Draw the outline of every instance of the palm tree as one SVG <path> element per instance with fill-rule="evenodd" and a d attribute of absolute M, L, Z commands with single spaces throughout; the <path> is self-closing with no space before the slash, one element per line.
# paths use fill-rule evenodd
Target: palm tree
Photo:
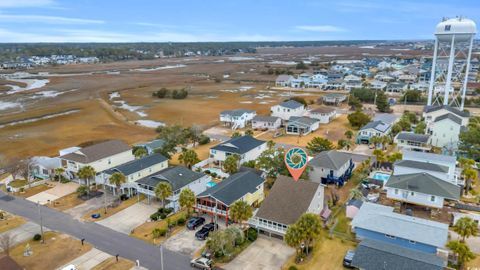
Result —
<path fill-rule="evenodd" d="M 300 247 L 302 243 L 304 238 L 304 234 L 296 224 L 295 224 L 288 226 L 284 239 L 287 245 L 295 249 L 298 258 Z"/>
<path fill-rule="evenodd" d="M 369 142 L 372 144 L 373 144 L 374 148 L 376 149 L 378 144 L 381 143 L 381 138 L 377 136 L 374 136 L 370 138 Z"/>
<path fill-rule="evenodd" d="M 385 157 L 383 151 L 380 149 L 376 149 L 373 151 L 373 155 L 374 154 L 376 158 L 376 162 L 377 168 L 378 169 L 380 163 L 385 161 Z"/>
<path fill-rule="evenodd" d="M 230 174 L 232 174 L 238 172 L 239 166 L 240 156 L 236 154 L 235 154 L 227 157 L 224 162 L 223 167 L 224 171 Z"/>
<path fill-rule="evenodd" d="M 247 203 L 243 201 L 236 201 L 230 208 L 230 214 L 235 221 L 240 222 L 241 227 L 243 225 L 242 221 L 246 221 L 252 217 L 253 213 L 252 207 Z"/>
<path fill-rule="evenodd" d="M 64 168 L 60 167 L 59 168 L 55 168 L 55 175 L 56 175 L 59 182 L 61 181 L 61 175 L 65 172 Z"/>
<path fill-rule="evenodd" d="M 306 252 L 308 256 L 309 252 L 309 248 L 311 244 L 312 246 L 314 241 L 317 238 L 321 231 L 322 227 L 322 223 L 319 216 L 311 213 L 304 213 L 299 219 L 296 224 L 304 234 L 304 240 L 306 248 Z"/>
<path fill-rule="evenodd" d="M 173 194 L 171 185 L 167 182 L 161 181 L 163 182 L 158 183 L 154 190 L 156 197 L 162 201 L 162 207 L 165 207 L 165 200 Z"/>
<path fill-rule="evenodd" d="M 143 147 L 138 147 L 138 148 L 134 150 L 133 155 L 134 153 L 135 158 L 139 159 L 147 155 L 148 154 L 145 148 Z"/>
<path fill-rule="evenodd" d="M 350 138 L 351 140 L 353 136 L 353 132 L 351 130 L 347 130 L 344 134 L 346 137 L 346 138 L 350 140 Z"/>
<path fill-rule="evenodd" d="M 466 194 L 468 194 L 469 191 L 472 183 L 473 182 L 478 178 L 478 171 L 472 168 L 467 168 L 463 170 L 462 173 L 466 180 L 465 189 Z"/>
<path fill-rule="evenodd" d="M 109 179 L 109 183 L 113 185 L 118 189 L 120 188 L 122 184 L 126 183 L 126 178 L 124 174 L 119 172 L 116 172 L 112 174 Z M 119 194 L 120 196 L 120 191 Z"/>
<path fill-rule="evenodd" d="M 475 256 L 473 252 L 471 252 L 470 248 L 465 243 L 458 241 L 449 241 L 446 246 L 457 256 L 457 264 L 461 270 L 463 267 L 464 263 L 469 261 L 475 258 Z"/>
<path fill-rule="evenodd" d="M 194 205 L 196 200 L 194 192 L 190 189 L 189 188 L 185 188 L 180 192 L 179 199 L 179 203 L 182 208 L 186 208 L 188 216 L 190 216 L 190 207 L 191 209 Z"/>
<path fill-rule="evenodd" d="M 192 166 L 200 161 L 197 154 L 194 150 L 184 148 L 178 158 L 179 162 L 180 162 L 186 166 L 187 168 L 191 169 Z"/>
<path fill-rule="evenodd" d="M 78 173 L 77 173 L 79 178 L 85 180 L 87 188 L 87 195 L 89 195 L 90 191 L 90 179 L 94 177 L 95 177 L 96 173 L 95 169 L 92 167 L 88 165 L 79 169 Z"/>
<path fill-rule="evenodd" d="M 457 221 L 453 227 L 453 230 L 462 237 L 462 242 L 465 242 L 465 239 L 472 236 L 477 236 L 478 234 L 478 226 L 472 218 L 468 217 L 462 217 Z"/>

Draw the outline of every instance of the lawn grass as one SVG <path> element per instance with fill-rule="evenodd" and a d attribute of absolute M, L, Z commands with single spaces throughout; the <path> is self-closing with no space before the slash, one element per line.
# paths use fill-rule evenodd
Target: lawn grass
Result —
<path fill-rule="evenodd" d="M 43 184 L 34 187 L 28 188 L 23 192 L 20 192 L 14 193 L 14 195 L 25 198 L 27 198 L 49 189 L 53 187 Z"/>
<path fill-rule="evenodd" d="M 480 269 L 480 254 L 475 254 L 476 256 L 476 258 L 466 263 L 465 264 L 464 269 L 469 269 L 473 270 L 476 269 Z"/>
<path fill-rule="evenodd" d="M 72 260 L 91 250 L 92 246 L 86 243 L 82 246 L 80 240 L 72 238 L 67 235 L 54 232 L 45 232 L 45 244 L 43 244 L 39 241 L 30 240 L 17 245 L 11 249 L 10 256 L 21 266 L 26 269 L 43 270 L 49 270 L 58 268 L 68 263 Z M 23 256 L 27 242 L 29 244 L 33 254 L 27 258 Z"/>
<path fill-rule="evenodd" d="M 81 218 L 86 221 L 99 221 L 111 216 L 131 206 L 136 203 L 145 199 L 145 197 L 143 194 L 138 196 L 140 197 L 138 199 L 137 196 L 133 196 L 126 200 L 121 202 L 117 207 L 111 208 L 107 208 L 107 214 L 105 214 L 104 207 L 103 207 L 90 211 Z M 100 218 L 94 219 L 91 216 L 91 215 L 97 213 L 101 214 Z"/>
<path fill-rule="evenodd" d="M 5 219 L 1 220 L 0 221 L 0 233 L 6 232 L 23 224 L 27 222 L 26 221 L 25 219 L 21 217 L 8 214 L 6 216 L 5 214 Z"/>
<path fill-rule="evenodd" d="M 115 257 L 108 259 L 104 261 L 92 268 L 92 270 L 127 270 L 131 269 L 135 265 L 133 262 L 123 258 L 119 258 L 119 261 L 117 262 Z"/>
<path fill-rule="evenodd" d="M 166 219 L 162 220 L 149 222 L 144 223 L 134 229 L 135 230 L 129 235 L 147 242 L 151 244 L 159 244 L 166 240 L 169 237 L 183 230 L 186 227 L 183 225 L 175 226 L 168 236 L 157 238 L 155 239 L 152 234 L 153 229 L 157 228 L 162 229 L 166 229 L 168 225 Z M 181 217 L 186 217 L 187 215 L 186 210 L 182 210 L 169 217 L 170 221 L 175 222 Z"/>
<path fill-rule="evenodd" d="M 85 202 L 85 201 L 79 198 L 78 199 L 78 194 L 75 192 L 59 198 L 55 200 L 50 204 L 47 205 L 48 207 L 56 209 L 60 211 L 63 211 L 72 208 Z"/>
<path fill-rule="evenodd" d="M 22 187 L 28 184 L 29 183 L 25 180 L 23 179 L 20 179 L 12 181 L 9 183 L 9 187 L 10 186 L 14 188 L 17 188 Z"/>

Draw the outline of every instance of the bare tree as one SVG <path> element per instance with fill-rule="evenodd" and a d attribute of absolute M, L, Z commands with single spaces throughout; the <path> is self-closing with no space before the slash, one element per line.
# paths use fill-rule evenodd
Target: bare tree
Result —
<path fill-rule="evenodd" d="M 18 172 L 22 177 L 22 178 L 26 180 L 30 189 L 31 185 L 30 176 L 32 163 L 33 163 L 32 159 L 28 158 L 21 160 L 17 163 L 19 168 L 19 172 Z"/>
<path fill-rule="evenodd" d="M 10 249 L 13 244 L 15 236 L 12 236 L 8 233 L 0 235 L 0 249 L 7 255 L 9 255 Z"/>

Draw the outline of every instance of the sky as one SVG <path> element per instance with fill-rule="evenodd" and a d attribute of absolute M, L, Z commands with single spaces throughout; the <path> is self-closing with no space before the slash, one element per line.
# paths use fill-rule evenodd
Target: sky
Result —
<path fill-rule="evenodd" d="M 480 0 L 408 0 L 326 0 L 322 1 L 300 0 L 126 0 L 0 0 L 0 43 L 21 42 L 195 42 L 218 41 L 272 41 L 333 40 L 406 40 L 433 39 L 433 32 L 436 24 L 444 17 L 466 16 L 480 24 Z"/>

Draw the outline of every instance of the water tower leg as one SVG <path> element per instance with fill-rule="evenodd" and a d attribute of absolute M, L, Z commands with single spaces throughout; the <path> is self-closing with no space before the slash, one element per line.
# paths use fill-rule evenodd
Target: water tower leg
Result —
<path fill-rule="evenodd" d="M 452 38 L 450 51 L 448 67 L 447 79 L 446 80 L 445 88 L 444 105 L 448 105 L 449 89 L 450 91 L 451 84 L 452 74 L 454 58 L 455 58 L 455 46 L 454 48 L 455 42 L 455 35 L 453 35 Z"/>
<path fill-rule="evenodd" d="M 437 56 L 438 44 L 438 39 L 436 39 L 434 45 L 434 53 L 432 63 L 431 74 L 429 87 L 428 94 L 428 99 L 427 104 L 428 106 L 432 105 L 432 100 L 433 90 L 435 78 L 435 73 Z"/>
<path fill-rule="evenodd" d="M 462 88 L 462 93 L 460 110 L 463 110 L 464 108 L 465 99 L 467 86 L 468 82 L 468 77 L 469 73 L 471 56 L 473 44 L 473 35 L 470 39 L 469 51 L 468 52 L 466 68 L 465 72 L 465 76 Z"/>

